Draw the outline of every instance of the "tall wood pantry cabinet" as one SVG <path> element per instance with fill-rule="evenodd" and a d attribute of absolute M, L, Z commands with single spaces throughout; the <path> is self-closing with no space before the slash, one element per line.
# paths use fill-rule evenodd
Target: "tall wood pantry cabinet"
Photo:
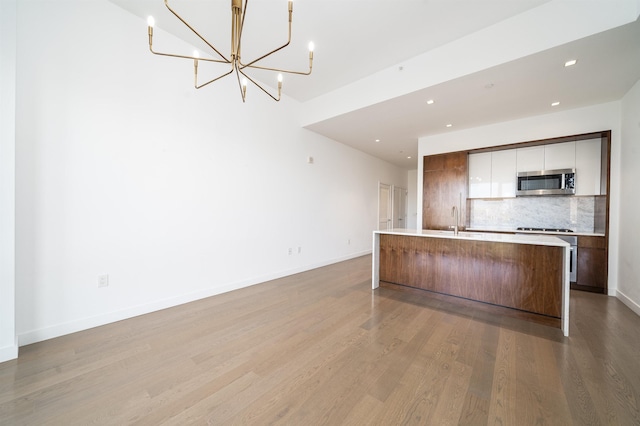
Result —
<path fill-rule="evenodd" d="M 454 224 L 454 218 L 451 211 L 454 206 L 459 210 L 459 227 L 463 228 L 466 223 L 467 177 L 467 165 L 468 153 L 465 151 L 428 156 L 424 156 L 423 181 L 423 212 L 422 229 L 447 229 Z"/>

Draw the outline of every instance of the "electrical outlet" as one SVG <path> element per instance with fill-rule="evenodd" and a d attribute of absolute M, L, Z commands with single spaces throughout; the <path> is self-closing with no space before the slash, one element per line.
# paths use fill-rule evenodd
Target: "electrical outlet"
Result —
<path fill-rule="evenodd" d="M 110 286 L 109 285 L 109 276 L 107 275 L 99 275 L 98 278 L 98 288 L 102 288 Z"/>

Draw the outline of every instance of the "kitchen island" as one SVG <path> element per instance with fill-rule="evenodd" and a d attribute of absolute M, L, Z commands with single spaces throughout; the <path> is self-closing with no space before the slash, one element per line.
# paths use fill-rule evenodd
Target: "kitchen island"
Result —
<path fill-rule="evenodd" d="M 519 310 L 537 315 L 560 319 L 560 327 L 564 335 L 569 336 L 569 244 L 557 237 L 541 235 L 520 235 L 473 232 L 460 232 L 456 235 L 451 231 L 394 229 L 387 231 L 375 231 L 373 235 L 373 255 L 372 288 L 377 288 L 381 282 L 435 292 Z"/>

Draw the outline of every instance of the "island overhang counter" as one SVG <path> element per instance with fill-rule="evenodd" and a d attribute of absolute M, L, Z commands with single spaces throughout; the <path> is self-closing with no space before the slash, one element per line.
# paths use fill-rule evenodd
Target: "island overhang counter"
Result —
<path fill-rule="evenodd" d="M 566 337 L 569 332 L 569 266 L 570 258 L 569 243 L 550 235 L 528 235 L 475 232 L 460 232 L 456 234 L 451 231 L 394 229 L 383 231 L 373 231 L 372 289 L 378 288 L 381 282 L 425 290 L 505 307 L 543 316 L 560 319 L 560 328 Z"/>

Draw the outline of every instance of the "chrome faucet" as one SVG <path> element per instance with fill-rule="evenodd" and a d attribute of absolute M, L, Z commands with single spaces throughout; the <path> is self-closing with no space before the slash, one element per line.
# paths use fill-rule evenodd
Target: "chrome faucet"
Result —
<path fill-rule="evenodd" d="M 452 212 L 451 214 L 454 219 L 455 220 L 454 225 L 450 226 L 454 231 L 454 235 L 458 235 L 459 214 L 458 210 L 456 206 L 453 206 L 452 208 Z"/>

